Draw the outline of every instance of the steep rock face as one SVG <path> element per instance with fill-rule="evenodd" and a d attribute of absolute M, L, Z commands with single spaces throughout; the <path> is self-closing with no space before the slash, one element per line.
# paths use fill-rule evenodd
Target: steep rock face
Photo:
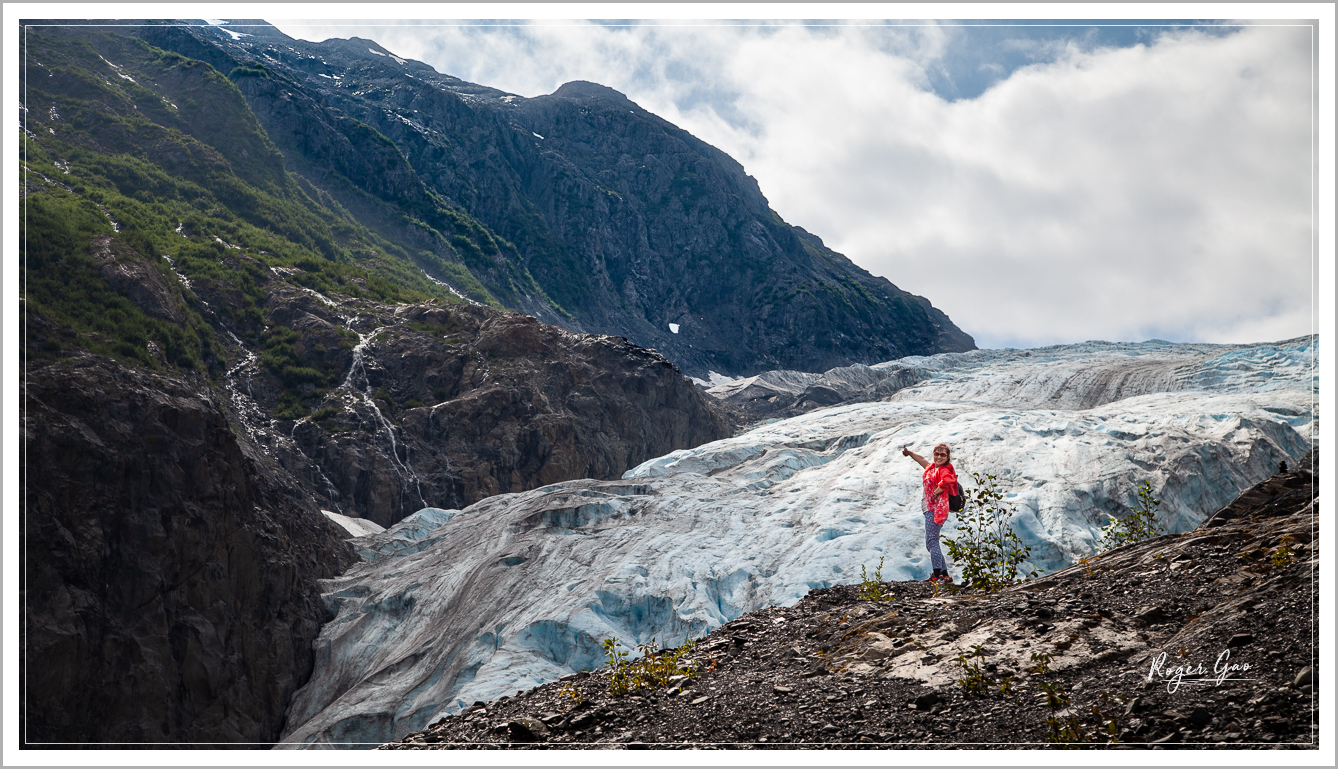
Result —
<path fill-rule="evenodd" d="M 87 354 L 29 369 L 26 400 L 22 591 L 25 605 L 24 701 L 26 736 L 30 743 L 165 742 L 270 742 L 278 736 L 287 702 L 313 669 L 311 645 L 323 619 L 315 579 L 340 573 L 354 558 L 341 533 L 291 488 L 283 488 L 237 439 L 218 405 L 177 379 L 153 377 Z"/>
<path fill-rule="evenodd" d="M 705 377 L 710 370 L 741 376 L 779 367 L 813 371 L 914 355 L 975 349 L 973 341 L 928 301 L 869 274 L 772 211 L 754 179 L 733 159 L 605 86 L 583 82 L 568 83 L 550 95 L 526 99 L 438 74 L 423 63 L 401 60 L 369 40 L 295 41 L 266 26 L 237 26 L 250 36 L 232 40 L 216 28 L 148 28 L 137 32 L 156 45 L 208 61 L 232 76 L 291 167 L 370 226 L 424 257 L 417 264 L 440 280 L 457 282 L 439 265 L 463 264 L 496 301 L 571 329 L 619 335 L 661 351 L 687 373 Z"/>
<path fill-rule="evenodd" d="M 159 270 L 149 265 L 145 257 L 132 251 L 119 241 L 111 237 L 102 236 L 93 243 L 92 258 L 99 266 L 99 275 L 111 289 L 124 296 L 151 317 L 181 325 L 185 317 L 166 280 Z"/>
<path fill-rule="evenodd" d="M 388 526 L 421 507 L 460 508 L 488 496 L 576 478 L 614 478 L 646 459 L 729 435 L 732 423 L 662 356 L 618 338 L 572 334 L 517 313 L 502 313 L 481 306 L 379 305 L 372 303 L 325 303 L 307 293 L 280 286 L 269 295 L 269 318 L 308 328 L 302 343 L 347 326 L 357 332 L 358 344 L 337 352 L 327 343 L 323 355 L 338 355 L 345 380 L 323 397 L 312 415 L 293 422 L 263 418 L 251 426 L 255 434 L 330 508 Z M 239 414 L 252 393 L 263 404 L 273 397 L 278 383 L 259 368 L 238 372 L 235 389 Z"/>

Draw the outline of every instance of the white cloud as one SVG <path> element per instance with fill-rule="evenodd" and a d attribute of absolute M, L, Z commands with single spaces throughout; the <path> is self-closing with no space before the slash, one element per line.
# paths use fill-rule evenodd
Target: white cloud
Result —
<path fill-rule="evenodd" d="M 756 178 L 775 209 L 869 270 L 933 301 L 983 347 L 1159 337 L 1180 341 L 1266 341 L 1309 333 L 1311 278 L 1310 30 L 1302 27 L 1253 27 L 1223 37 L 1183 31 L 1134 47 L 1086 51 L 1069 44 L 1053 60 L 1019 69 L 976 98 L 948 102 L 928 90 L 927 73 L 952 55 L 951 30 L 931 28 L 831 28 L 644 25 L 628 29 L 581 23 L 503 28 L 405 26 L 317 32 L 309 37 L 357 34 L 453 75 L 529 97 L 554 91 L 562 82 L 583 79 L 603 83 L 732 155 Z M 280 24 L 290 34 L 307 36 L 299 25 Z"/>

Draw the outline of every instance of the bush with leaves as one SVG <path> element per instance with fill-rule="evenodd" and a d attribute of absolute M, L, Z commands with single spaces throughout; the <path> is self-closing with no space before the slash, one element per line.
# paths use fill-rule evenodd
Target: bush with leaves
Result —
<path fill-rule="evenodd" d="M 984 695 L 992 685 L 992 681 L 982 668 L 980 661 L 985 655 L 985 649 L 979 645 L 974 645 L 970 654 L 960 650 L 954 662 L 959 671 L 960 676 L 956 681 L 968 695 Z"/>
<path fill-rule="evenodd" d="M 1046 720 L 1048 731 L 1045 740 L 1050 743 L 1065 746 L 1093 743 L 1118 744 L 1123 717 L 1116 705 L 1116 698 L 1106 692 L 1102 692 L 1096 703 L 1077 712 L 1067 710 L 1071 704 L 1070 694 L 1057 682 L 1038 683 L 1038 688 L 1043 695 L 1051 712 Z"/>
<path fill-rule="evenodd" d="M 991 591 L 1036 577 L 1040 573 L 1035 568 L 1029 571 L 1023 568 L 1030 555 L 1030 546 L 1024 545 L 1010 524 L 1016 510 L 1007 503 L 994 475 L 972 473 L 975 488 L 963 488 L 965 505 L 957 520 L 958 537 L 942 537 L 951 558 L 961 570 L 964 585 Z"/>
<path fill-rule="evenodd" d="M 859 593 L 861 600 L 873 602 L 887 600 L 892 597 L 891 591 L 886 588 L 881 573 L 885 555 L 879 561 L 872 578 L 867 574 L 865 565 L 861 565 L 861 582 L 859 586 Z"/>
<path fill-rule="evenodd" d="M 666 687 L 674 676 L 695 677 L 699 673 L 685 658 L 690 652 L 694 644 L 690 639 L 677 648 L 656 651 L 655 641 L 635 647 L 643 654 L 635 660 L 628 660 L 629 653 L 623 649 L 620 641 L 611 638 L 602 641 L 607 658 L 605 665 L 610 674 L 610 694 L 619 695 L 638 692 L 642 690 Z"/>
<path fill-rule="evenodd" d="M 1124 516 L 1112 516 L 1108 525 L 1102 528 L 1097 547 L 1098 551 L 1106 551 L 1154 537 L 1165 532 L 1158 518 L 1157 511 L 1161 502 L 1153 496 L 1150 483 L 1145 481 L 1139 484 L 1137 492 L 1138 500 Z"/>
<path fill-rule="evenodd" d="M 1297 541 L 1290 533 L 1282 536 L 1278 544 L 1271 554 L 1270 558 L 1273 566 L 1280 568 L 1285 568 L 1290 565 L 1294 561 L 1294 557 L 1292 547 Z"/>

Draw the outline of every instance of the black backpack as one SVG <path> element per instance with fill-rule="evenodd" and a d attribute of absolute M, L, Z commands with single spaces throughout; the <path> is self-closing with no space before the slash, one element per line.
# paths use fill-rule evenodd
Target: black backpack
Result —
<path fill-rule="evenodd" d="M 961 512 L 964 508 L 964 497 L 963 490 L 959 483 L 955 483 L 957 494 L 949 494 L 948 500 L 950 512 Z"/>

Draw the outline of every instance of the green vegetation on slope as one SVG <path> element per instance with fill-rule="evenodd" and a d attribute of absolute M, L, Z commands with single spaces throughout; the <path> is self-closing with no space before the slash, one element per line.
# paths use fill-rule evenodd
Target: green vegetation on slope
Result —
<path fill-rule="evenodd" d="M 330 201 L 311 194 L 283 169 L 283 160 L 231 82 L 209 66 L 116 34 L 33 28 L 26 39 L 27 97 L 21 275 L 30 313 L 29 354 L 52 358 L 68 348 L 85 349 L 132 365 L 219 374 L 227 364 L 219 333 L 236 333 L 283 385 L 281 400 L 290 414 L 302 413 L 300 393 L 332 386 L 341 374 L 338 350 L 352 348 L 356 334 L 304 343 L 301 332 L 266 320 L 266 295 L 283 282 L 327 296 L 417 302 L 432 296 L 459 301 Z M 149 309 L 124 286 L 112 287 L 105 274 L 108 261 L 126 264 L 144 286 L 158 287 Z"/>

